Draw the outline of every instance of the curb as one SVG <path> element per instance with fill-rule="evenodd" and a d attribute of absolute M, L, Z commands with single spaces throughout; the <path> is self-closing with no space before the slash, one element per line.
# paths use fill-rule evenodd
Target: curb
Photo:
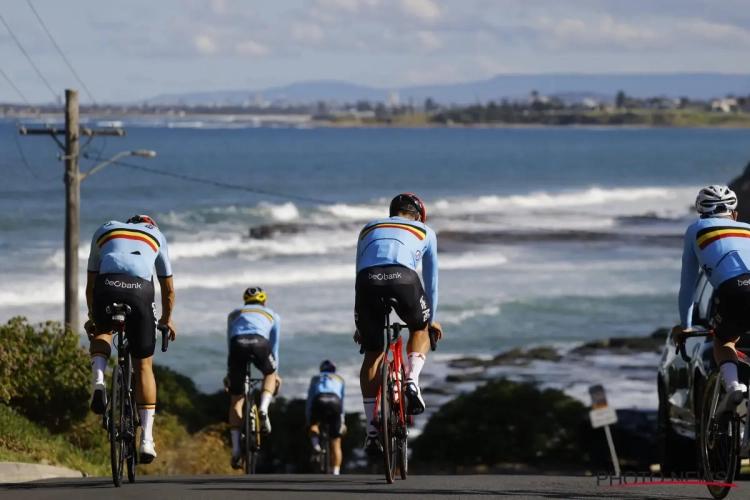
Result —
<path fill-rule="evenodd" d="M 54 478 L 75 478 L 86 477 L 85 473 L 66 468 L 47 465 L 13 462 L 0 462 L 0 483 L 14 483 L 32 481 Z"/>

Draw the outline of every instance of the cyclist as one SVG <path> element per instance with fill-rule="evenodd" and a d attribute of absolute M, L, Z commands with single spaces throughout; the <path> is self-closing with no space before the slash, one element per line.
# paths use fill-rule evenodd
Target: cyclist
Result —
<path fill-rule="evenodd" d="M 155 348 L 157 324 L 170 327 L 170 339 L 175 340 L 176 331 L 171 319 L 175 297 L 171 266 L 166 239 L 151 217 L 137 214 L 125 222 L 109 221 L 96 230 L 92 239 L 88 263 L 86 294 L 89 318 L 85 325 L 90 341 L 90 351 L 92 358 L 93 386 L 91 409 L 95 414 L 105 414 L 107 404 L 104 374 L 111 351 L 113 324 L 105 308 L 113 303 L 125 303 L 131 307 L 132 313 L 127 319 L 125 331 L 135 372 L 135 396 L 142 428 L 140 447 L 140 463 L 150 464 L 156 456 L 153 438 L 153 426 L 157 395 L 152 363 Z M 161 290 L 162 319 L 156 320 L 155 293 L 153 282 L 154 266 Z"/>
<path fill-rule="evenodd" d="M 395 312 L 409 327 L 409 339 L 407 344 L 408 368 L 405 392 L 408 413 L 414 415 L 421 413 L 426 409 L 419 385 L 419 376 L 425 362 L 429 345 L 428 326 L 436 329 L 438 341 L 442 336 L 442 328 L 435 320 L 438 296 L 438 263 L 436 234 L 426 224 L 426 207 L 415 194 L 405 193 L 396 196 L 390 203 L 389 218 L 377 220 L 365 225 L 359 235 L 356 259 L 355 310 L 356 330 L 354 340 L 364 347 L 365 353 L 360 373 L 360 380 L 367 427 L 366 452 L 372 457 L 383 451 L 373 421 L 379 384 L 379 367 L 384 348 L 382 297 L 394 298 L 399 302 Z M 423 275 L 427 290 L 426 294 L 416 269 L 423 261 Z"/>
<path fill-rule="evenodd" d="M 278 352 L 281 317 L 265 305 L 267 294 L 259 287 L 249 287 L 243 294 L 244 305 L 234 310 L 229 314 L 227 327 L 228 347 L 228 366 L 225 381 L 231 395 L 231 403 L 229 413 L 229 421 L 231 430 L 232 448 L 231 466 L 236 469 L 241 468 L 242 453 L 240 441 L 244 400 L 244 386 L 247 363 L 252 362 L 264 376 L 263 389 L 260 400 L 259 413 L 261 434 L 271 433 L 271 425 L 268 415 L 269 406 L 273 396 L 280 386 L 281 380 L 277 375 L 279 357 Z"/>
<path fill-rule="evenodd" d="M 750 279 L 750 225 L 737 221 L 737 196 L 727 186 L 713 185 L 699 191 L 695 204 L 700 219 L 688 227 L 685 236 L 679 297 L 680 324 L 672 328 L 672 335 L 678 345 L 683 334 L 691 331 L 693 300 L 699 269 L 703 269 L 714 290 L 714 322 L 715 326 L 713 349 L 715 361 L 719 366 L 728 392 L 717 407 L 717 413 L 733 412 L 743 398 L 743 394 L 748 388 L 738 380 L 738 359 L 735 345 L 742 334 L 750 330 Z"/>
<path fill-rule="evenodd" d="M 319 442 L 319 423 L 328 423 L 331 448 L 333 475 L 339 475 L 342 462 L 341 437 L 346 432 L 344 406 L 344 379 L 336 374 L 336 365 L 329 360 L 324 360 L 319 367 L 320 373 L 312 378 L 309 386 L 306 407 L 306 425 L 309 429 L 312 446 L 316 453 L 322 452 Z"/>

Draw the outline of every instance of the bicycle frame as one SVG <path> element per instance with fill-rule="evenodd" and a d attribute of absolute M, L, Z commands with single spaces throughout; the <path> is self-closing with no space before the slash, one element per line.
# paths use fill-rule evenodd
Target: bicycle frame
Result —
<path fill-rule="evenodd" d="M 407 425 L 403 404 L 403 395 L 402 386 L 403 382 L 401 374 L 401 369 L 406 373 L 406 367 L 403 358 L 403 340 L 400 335 L 395 342 L 392 341 L 391 334 L 392 328 L 389 317 L 386 318 L 386 327 L 384 330 L 384 336 L 386 349 L 384 350 L 383 364 L 388 363 L 392 371 L 397 378 L 398 383 L 394 384 L 395 395 L 398 399 L 399 414 L 404 425 Z M 384 390 L 380 386 L 376 400 L 376 408 L 380 408 L 380 400 Z M 382 424 L 381 419 L 381 415 L 377 412 L 376 419 L 379 425 Z M 388 358 L 389 351 L 391 356 L 390 361 Z"/>
<path fill-rule="evenodd" d="M 745 416 L 745 423 L 740 444 L 739 458 L 750 458 L 750 402 L 746 397 L 743 402 L 746 411 Z M 711 417 L 713 418 L 717 407 L 720 391 L 720 385 L 722 382 L 722 377 L 717 377 L 713 392 L 711 407 Z M 750 357 L 737 349 L 738 362 L 750 367 Z M 697 337 L 713 335 L 714 331 L 703 331 L 701 332 L 692 332 L 684 336 L 684 338 Z M 685 352 L 684 342 L 676 348 L 686 362 L 691 361 Z"/>

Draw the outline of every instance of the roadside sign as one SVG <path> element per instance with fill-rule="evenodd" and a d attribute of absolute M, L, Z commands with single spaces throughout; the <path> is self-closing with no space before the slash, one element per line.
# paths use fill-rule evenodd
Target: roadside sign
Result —
<path fill-rule="evenodd" d="M 606 426 L 613 425 L 617 423 L 617 416 L 615 410 L 609 407 L 604 407 L 589 411 L 590 415 L 591 423 L 593 428 L 598 428 Z"/>
<path fill-rule="evenodd" d="M 589 387 L 589 391 L 592 401 L 592 409 L 590 412 L 590 419 L 593 428 L 604 428 L 605 433 L 610 451 L 615 472 L 619 477 L 620 473 L 619 464 L 609 426 L 617 423 L 617 418 L 616 411 L 608 405 L 605 392 L 603 386 L 597 384 Z"/>

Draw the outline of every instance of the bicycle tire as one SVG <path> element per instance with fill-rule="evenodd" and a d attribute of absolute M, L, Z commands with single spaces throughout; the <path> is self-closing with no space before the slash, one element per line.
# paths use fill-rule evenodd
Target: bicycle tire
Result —
<path fill-rule="evenodd" d="M 331 474 L 331 449 L 330 440 L 327 434 L 324 434 L 324 444 L 323 451 L 324 449 L 323 470 L 323 474 Z"/>
<path fill-rule="evenodd" d="M 245 449 L 244 463 L 245 461 L 245 473 L 249 475 L 251 474 L 255 474 L 255 460 L 254 456 L 255 440 L 255 435 L 253 427 L 257 427 L 257 420 L 255 426 L 252 425 L 252 419 L 254 419 L 253 410 L 254 405 L 251 406 L 249 399 L 246 394 L 244 405 Z"/>
<path fill-rule="evenodd" d="M 118 365 L 113 368 L 111 391 L 109 424 L 111 463 L 112 478 L 115 487 L 120 487 L 122 483 L 123 475 L 124 456 L 121 436 L 123 409 L 123 404 L 120 398 L 123 386 L 122 377 L 122 368 Z"/>
<path fill-rule="evenodd" d="M 709 483 L 722 483 L 707 485 L 710 494 L 716 499 L 723 499 L 730 493 L 738 466 L 740 433 L 739 428 L 739 420 L 735 414 L 727 423 L 719 423 L 714 415 L 712 418 L 713 401 L 717 380 L 721 375 L 719 371 L 714 371 L 706 381 L 701 403 L 700 425 L 699 429 L 700 439 L 699 443 L 704 480 Z M 724 391 L 723 383 L 719 380 L 719 401 Z M 721 459 L 728 455 L 726 461 Z M 721 432 L 723 426 L 726 431 Z"/>
<path fill-rule="evenodd" d="M 400 470 L 400 475 L 402 480 L 406 480 L 408 475 L 408 450 L 407 427 L 407 423 L 401 420 L 399 412 L 400 431 L 399 442 L 399 461 L 398 465 Z M 400 369 L 401 380 L 400 397 L 402 408 L 404 405 L 403 399 L 404 395 L 404 385 L 406 380 L 403 365 Z"/>
<path fill-rule="evenodd" d="M 392 446 L 391 437 L 392 431 L 391 427 L 390 392 L 389 388 L 390 376 L 390 366 L 385 356 L 382 361 L 381 372 L 380 411 L 381 418 L 382 438 L 384 471 L 386 480 L 388 484 L 394 483 L 395 464 L 392 458 Z"/>
<path fill-rule="evenodd" d="M 125 389 L 125 394 L 127 394 L 126 405 L 128 421 L 128 432 L 130 437 L 128 445 L 126 448 L 127 452 L 127 461 L 126 459 L 128 481 L 134 484 L 136 476 L 137 458 L 138 453 L 137 446 L 137 423 L 133 388 L 135 383 L 132 368 L 132 362 L 130 356 L 127 357 L 127 369 L 130 373 L 129 381 Z"/>

